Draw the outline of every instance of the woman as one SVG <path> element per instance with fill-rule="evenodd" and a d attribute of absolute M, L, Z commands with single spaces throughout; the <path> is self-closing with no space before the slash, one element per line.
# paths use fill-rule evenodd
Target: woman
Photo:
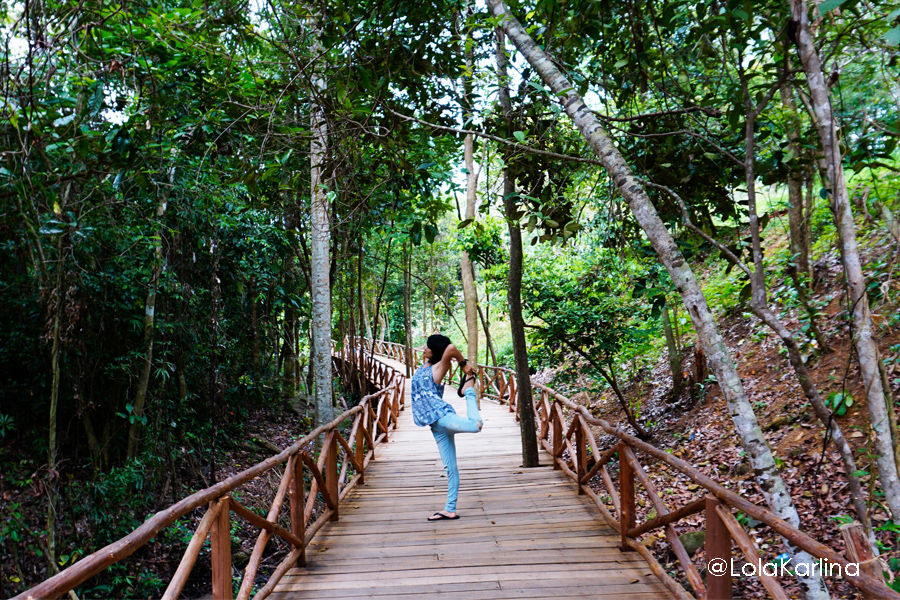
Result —
<path fill-rule="evenodd" d="M 448 480 L 448 495 L 445 508 L 429 517 L 428 521 L 455 520 L 459 518 L 455 511 L 459 487 L 459 474 L 457 466 L 454 436 L 458 433 L 479 433 L 484 425 L 479 414 L 475 389 L 476 371 L 474 365 L 469 365 L 461 353 L 446 336 L 436 334 L 428 338 L 424 354 L 425 364 L 416 371 L 412 379 L 412 410 L 415 424 L 419 426 L 430 426 L 446 471 Z M 450 368 L 452 360 L 457 360 L 464 374 L 458 392 L 460 396 L 465 395 L 467 406 L 467 419 L 457 415 L 452 406 L 443 400 L 444 386 L 441 381 Z"/>

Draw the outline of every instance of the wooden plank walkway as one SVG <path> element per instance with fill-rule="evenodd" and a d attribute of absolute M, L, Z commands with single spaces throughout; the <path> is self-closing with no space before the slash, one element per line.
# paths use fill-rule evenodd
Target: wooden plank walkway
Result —
<path fill-rule="evenodd" d="M 443 508 L 446 497 L 446 480 L 435 442 L 428 428 L 415 427 L 409 407 L 409 385 L 407 381 L 407 409 L 401 413 L 399 429 L 391 432 L 390 442 L 376 448 L 376 457 L 366 470 L 366 484 L 355 488 L 340 506 L 340 521 L 325 526 L 308 547 L 308 567 L 290 570 L 273 592 L 272 600 L 392 598 L 467 599 L 544 598 L 671 598 L 638 554 L 618 551 L 618 534 L 606 525 L 589 499 L 577 495 L 574 483 L 550 466 L 522 469 L 519 427 L 509 409 L 485 398 L 481 411 L 485 426 L 480 434 L 459 434 L 456 440 L 461 483 L 457 510 L 461 520 L 428 522 L 426 517 Z M 465 404 L 448 384 L 445 398 L 464 416 Z M 541 465 L 551 465 L 550 456 L 542 452 Z M 401 363 L 380 359 L 401 370 Z"/>

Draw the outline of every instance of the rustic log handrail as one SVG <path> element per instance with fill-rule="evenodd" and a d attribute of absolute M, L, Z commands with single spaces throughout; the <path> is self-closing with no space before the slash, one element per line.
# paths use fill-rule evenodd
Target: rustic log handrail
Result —
<path fill-rule="evenodd" d="M 204 505 L 210 506 L 201 520 L 163 597 L 172 600 L 179 597 L 207 536 L 211 536 L 213 597 L 230 600 L 232 596 L 232 570 L 230 546 L 230 513 L 233 512 L 261 530 L 237 598 L 248 598 L 262 554 L 270 535 L 276 534 L 292 545 L 292 550 L 276 569 L 265 586 L 254 596 L 254 600 L 262 600 L 268 596 L 282 576 L 292 567 L 305 563 L 305 549 L 320 528 L 328 521 L 339 519 L 339 503 L 357 483 L 363 482 L 365 468 L 375 455 L 375 447 L 387 438 L 388 429 L 397 428 L 399 412 L 404 408 L 405 375 L 368 355 L 359 363 L 371 385 L 379 387 L 378 391 L 363 397 L 358 405 L 346 411 L 332 421 L 317 428 L 283 451 L 221 482 L 195 493 L 156 513 L 128 535 L 83 558 L 68 568 L 17 596 L 12 600 L 28 600 L 60 597 L 102 571 L 132 554 L 181 517 Z M 285 468 L 268 516 L 264 518 L 231 499 L 230 494 L 241 486 L 283 464 Z M 277 523 L 284 501 L 290 497 L 290 531 Z M 305 450 L 324 434 L 325 442 L 317 461 Z M 320 492 L 327 507 L 314 523 L 308 523 L 315 511 L 315 501 Z M 309 468 L 314 476 L 308 492 L 304 489 L 303 467 Z M 340 427 L 353 418 L 348 438 L 341 436 Z M 336 360 L 347 357 L 346 349 L 333 349 Z M 350 481 L 344 481 L 350 466 L 356 471 Z M 374 427 L 382 428 L 381 435 L 371 435 Z"/>
<path fill-rule="evenodd" d="M 561 470 L 575 482 L 579 493 L 590 497 L 611 527 L 621 534 L 623 548 L 638 552 L 667 589 L 680 599 L 692 598 L 680 584 L 673 579 L 638 539 L 641 535 L 660 529 L 664 531 L 698 599 L 731 597 L 731 578 L 708 576 L 705 585 L 674 530 L 674 523 L 703 511 L 707 528 L 706 561 L 721 557 L 730 565 L 733 540 L 746 559 L 756 564 L 760 557 L 758 547 L 730 511 L 736 509 L 766 525 L 793 545 L 807 552 L 815 558 L 839 565 L 846 581 L 869 597 L 900 600 L 900 594 L 888 587 L 881 578 L 860 568 L 856 576 L 847 568 L 850 563 L 844 556 L 782 520 L 770 511 L 729 490 L 688 463 L 627 433 L 592 415 L 587 409 L 547 386 L 532 383 L 532 388 L 540 393 L 534 398 L 539 442 L 553 459 L 555 469 Z M 701 487 L 708 495 L 670 511 L 657 492 L 635 452 L 639 452 L 665 464 Z M 508 405 L 517 412 L 515 373 L 508 368 L 479 366 L 483 395 Z M 639 525 L 635 522 L 636 482 L 657 511 L 657 517 Z M 403 362 L 406 358 L 405 346 L 395 343 L 364 340 L 375 353 Z M 773 599 L 781 600 L 789 597 L 776 578 L 761 574 L 760 581 Z M 602 452 L 597 448 L 591 426 L 617 439 L 616 444 Z M 614 512 L 588 484 L 599 474 Z M 616 488 L 606 466 L 614 459 L 618 461 L 620 489 Z M 414 349 L 411 364 L 421 360 L 421 351 Z"/>

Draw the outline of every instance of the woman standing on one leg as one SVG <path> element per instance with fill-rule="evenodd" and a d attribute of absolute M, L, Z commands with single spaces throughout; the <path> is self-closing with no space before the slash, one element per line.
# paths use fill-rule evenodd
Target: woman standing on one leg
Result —
<path fill-rule="evenodd" d="M 459 486 L 459 474 L 456 460 L 455 433 L 479 433 L 484 425 L 479 414 L 474 386 L 476 369 L 473 365 L 469 365 L 461 353 L 446 336 L 437 334 L 429 337 L 424 352 L 425 364 L 416 371 L 412 379 L 412 410 L 415 424 L 421 426 L 430 426 L 438 447 L 448 479 L 448 497 L 444 510 L 434 513 L 428 521 L 453 520 L 460 518 L 455 512 Z M 465 395 L 467 406 L 467 419 L 457 415 L 452 406 L 443 400 L 444 385 L 440 383 L 450 368 L 452 360 L 456 360 L 465 375 L 458 391 L 460 396 Z"/>

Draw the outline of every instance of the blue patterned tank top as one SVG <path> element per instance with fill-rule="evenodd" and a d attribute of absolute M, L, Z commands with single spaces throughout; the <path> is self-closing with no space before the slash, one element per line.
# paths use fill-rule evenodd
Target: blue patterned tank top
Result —
<path fill-rule="evenodd" d="M 452 406 L 443 400 L 444 385 L 435 383 L 433 377 L 432 364 L 426 364 L 418 369 L 414 374 L 411 383 L 412 409 L 415 424 L 419 426 L 428 426 L 447 414 L 456 414 Z"/>

